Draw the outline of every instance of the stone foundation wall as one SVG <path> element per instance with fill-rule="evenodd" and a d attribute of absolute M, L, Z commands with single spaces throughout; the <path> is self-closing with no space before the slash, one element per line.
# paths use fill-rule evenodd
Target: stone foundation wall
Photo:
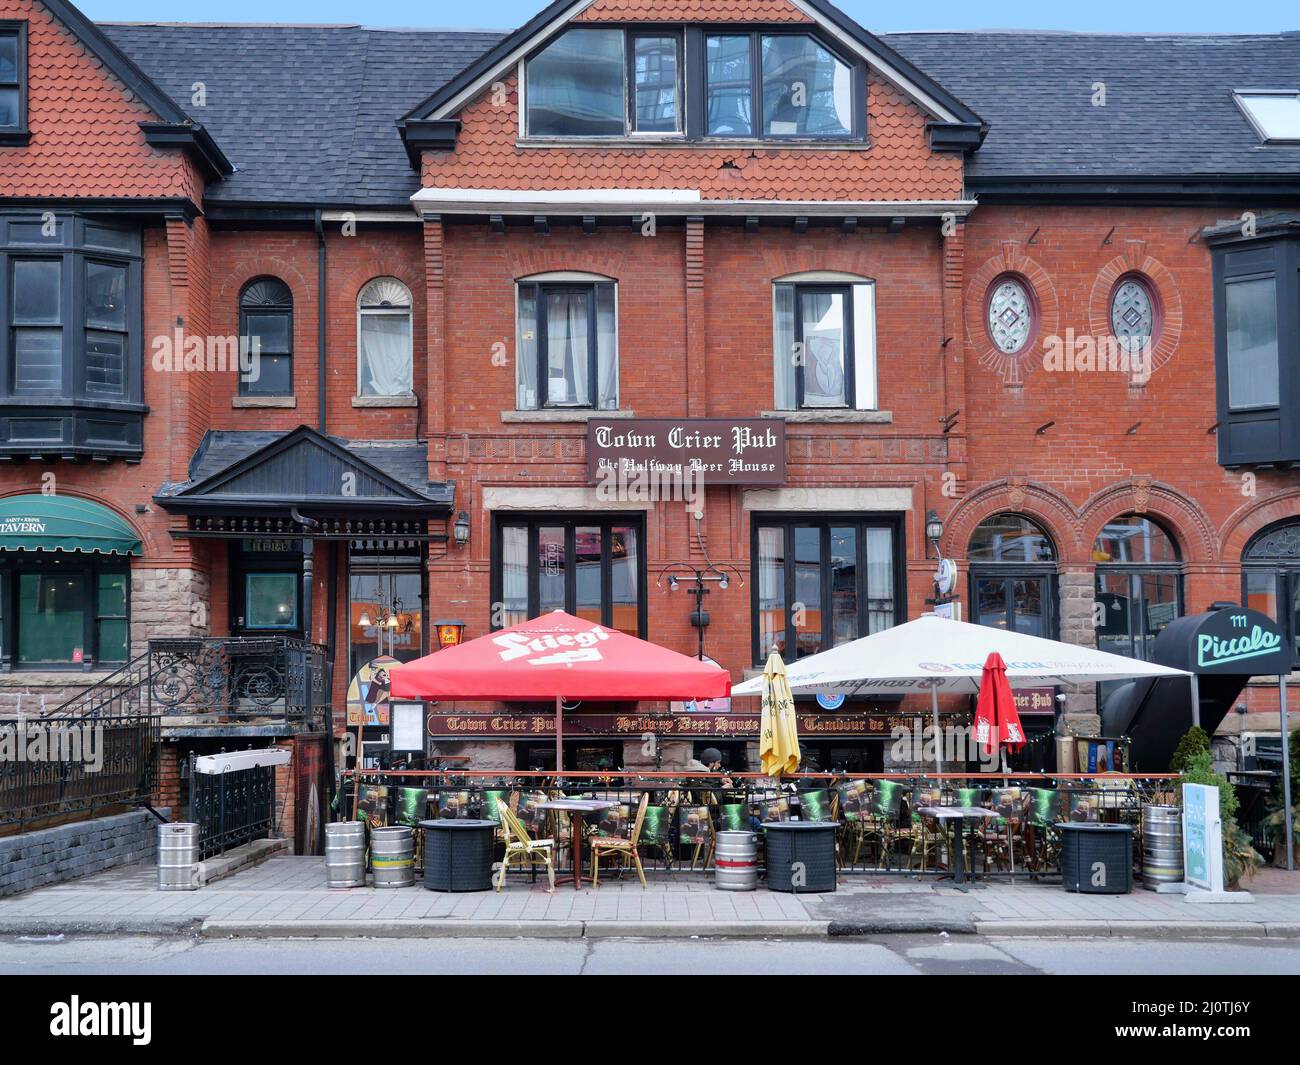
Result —
<path fill-rule="evenodd" d="M 14 894 L 96 873 L 117 866 L 156 860 L 158 820 L 146 810 L 134 810 L 126 813 L 0 838 L 0 897 Z M 170 811 L 159 811 L 166 816 Z"/>
<path fill-rule="evenodd" d="M 1093 573 L 1062 570 L 1058 576 L 1060 603 L 1060 638 L 1063 642 L 1096 648 L 1096 630 L 1094 621 L 1095 579 Z M 1065 710 L 1068 715 L 1094 714 L 1097 709 L 1094 685 L 1078 686 L 1065 685 L 1062 689 L 1066 696 Z M 1081 735 L 1098 734 L 1081 731 Z"/>
<path fill-rule="evenodd" d="M 210 579 L 205 571 L 188 568 L 154 568 L 132 567 L 130 617 L 131 656 L 142 654 L 149 639 L 163 637 L 205 636 L 211 634 Z"/>

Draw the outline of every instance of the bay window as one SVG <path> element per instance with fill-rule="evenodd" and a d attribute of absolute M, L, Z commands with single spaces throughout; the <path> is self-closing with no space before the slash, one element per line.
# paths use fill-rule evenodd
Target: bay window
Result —
<path fill-rule="evenodd" d="M 140 234 L 137 229 L 111 227 L 73 213 L 14 211 L 0 213 L 0 284 L 0 455 L 28 457 L 48 455 L 139 458 L 142 452 L 143 377 Z"/>
<path fill-rule="evenodd" d="M 26 145 L 30 139 L 27 124 L 27 22 L 19 20 L 0 20 L 0 145 Z"/>
<path fill-rule="evenodd" d="M 492 619 L 494 627 L 508 626 L 559 609 L 578 617 L 637 636 L 645 636 L 645 561 L 642 518 L 501 516 L 495 527 L 492 570 L 493 602 L 501 604 L 499 616 Z"/>
<path fill-rule="evenodd" d="M 868 519 L 846 516 L 842 518 L 780 517 L 754 517 L 752 533 L 753 656 L 761 664 L 775 650 L 789 662 L 894 626 L 902 618 L 901 563 L 897 556 L 898 523 L 888 518 Z"/>
<path fill-rule="evenodd" d="M 1213 255 L 1216 370 L 1218 405 L 1216 426 L 1219 464 L 1227 466 L 1300 462 L 1300 221 L 1290 216 L 1265 216 L 1252 221 L 1249 227 L 1239 223 L 1209 231 L 1205 237 Z"/>
<path fill-rule="evenodd" d="M 517 409 L 578 408 L 613 410 L 618 408 L 618 374 L 616 285 L 611 281 L 577 280 L 582 275 L 549 275 L 545 278 L 521 281 L 517 289 Z"/>

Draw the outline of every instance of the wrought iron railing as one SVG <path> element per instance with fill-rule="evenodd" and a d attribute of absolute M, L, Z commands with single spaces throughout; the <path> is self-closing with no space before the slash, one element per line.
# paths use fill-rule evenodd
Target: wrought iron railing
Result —
<path fill-rule="evenodd" d="M 650 792 L 649 806 L 663 808 L 654 838 L 641 837 L 644 867 L 710 873 L 715 833 L 728 828 L 755 828 L 764 821 L 797 818 L 835 822 L 840 872 L 940 876 L 951 873 L 952 832 L 918 811 L 936 804 L 987 807 L 994 815 L 982 824 L 966 821 L 962 830 L 967 867 L 974 875 L 1032 879 L 1059 876 L 1060 821 L 1081 820 L 1133 825 L 1135 864 L 1141 861 L 1142 808 L 1146 803 L 1178 804 L 1177 775 L 1074 774 L 1055 776 L 1040 774 L 802 774 L 779 781 L 753 774 L 716 775 L 657 772 L 607 774 L 442 770 L 345 772 L 333 819 L 360 817 L 389 824 L 414 823 L 427 817 L 491 817 L 491 803 L 504 800 L 526 811 L 529 796 L 578 795 L 612 801 L 618 813 L 585 816 L 586 831 L 627 833 L 643 793 Z M 568 819 L 543 816 L 531 822 L 536 831 L 567 839 Z M 560 866 L 571 863 L 571 848 L 559 847 Z"/>
<path fill-rule="evenodd" d="M 329 704 L 329 658 L 325 646 L 287 637 L 197 637 L 151 639 L 145 654 L 81 692 L 52 712 L 56 716 L 67 718 L 94 718 L 140 712 L 169 716 L 218 715 L 237 718 L 270 717 L 315 721 Z"/>
<path fill-rule="evenodd" d="M 275 820 L 275 767 L 265 766 L 211 773 L 196 771 L 196 757 L 191 753 L 189 765 L 189 820 L 198 825 L 201 858 L 206 859 L 230 849 L 271 835 Z"/>
<path fill-rule="evenodd" d="M 138 713 L 115 716 L 103 715 L 78 719 L 51 717 L 0 720 L 0 747 L 7 747 L 10 757 L 0 758 L 0 826 L 17 826 L 19 832 L 41 822 L 60 820 L 70 815 L 90 815 L 114 806 L 147 803 L 152 791 L 157 765 L 159 738 L 159 717 Z"/>

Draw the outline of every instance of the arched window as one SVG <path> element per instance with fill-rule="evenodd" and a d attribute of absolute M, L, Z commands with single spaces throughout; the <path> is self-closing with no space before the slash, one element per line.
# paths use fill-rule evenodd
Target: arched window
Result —
<path fill-rule="evenodd" d="M 1053 639 L 1056 631 L 1055 548 L 1046 531 L 1031 519 L 1021 514 L 1005 512 L 988 517 L 977 526 L 968 545 L 973 620 L 977 623 Z"/>
<path fill-rule="evenodd" d="M 1032 337 L 1035 321 L 1035 309 L 1032 295 L 1027 282 L 1015 275 L 1002 275 L 992 282 L 987 299 L 986 321 L 990 339 L 997 350 L 1004 355 L 1016 355 L 1025 349 Z"/>
<path fill-rule="evenodd" d="M 1142 277 L 1130 274 L 1121 278 L 1111 294 L 1110 319 L 1112 334 L 1126 352 L 1135 353 L 1150 347 L 1156 341 L 1157 319 L 1157 300 L 1152 286 Z"/>
<path fill-rule="evenodd" d="M 1300 521 L 1293 521 L 1269 527 L 1255 537 L 1244 552 L 1242 565 L 1243 601 L 1245 605 L 1268 615 L 1277 620 L 1291 643 L 1294 665 L 1300 665 Z"/>
<path fill-rule="evenodd" d="M 1030 518 L 1016 513 L 1004 512 L 989 517 L 979 524 L 972 535 L 968 550 L 968 559 L 972 562 L 1017 562 L 1039 563 L 1054 562 L 1056 557 L 1054 546 L 1048 534 Z"/>
<path fill-rule="evenodd" d="M 1154 521 L 1136 514 L 1115 517 L 1104 526 L 1093 545 L 1092 556 L 1097 565 L 1095 574 L 1096 630 L 1099 649 L 1149 661 L 1155 638 L 1171 620 L 1181 614 L 1181 570 L 1177 545 L 1167 531 Z"/>
<path fill-rule="evenodd" d="M 241 340 L 241 359 L 245 350 L 250 356 L 249 370 L 240 374 L 240 394 L 254 396 L 289 396 L 293 394 L 293 299 L 289 287 L 277 277 L 262 277 L 249 282 L 241 292 L 239 306 L 239 329 Z"/>
<path fill-rule="evenodd" d="M 412 316 L 412 301 L 410 291 L 402 282 L 390 277 L 373 279 L 362 289 L 358 299 L 358 395 L 364 396 L 392 397 L 413 395 Z"/>

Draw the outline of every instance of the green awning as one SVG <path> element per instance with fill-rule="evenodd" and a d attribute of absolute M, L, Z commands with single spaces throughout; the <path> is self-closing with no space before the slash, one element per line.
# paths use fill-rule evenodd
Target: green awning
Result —
<path fill-rule="evenodd" d="M 62 551 L 128 555 L 141 555 L 141 540 L 122 518 L 104 506 L 86 500 L 58 495 L 25 494 L 0 498 L 0 550 L 35 551 Z"/>

